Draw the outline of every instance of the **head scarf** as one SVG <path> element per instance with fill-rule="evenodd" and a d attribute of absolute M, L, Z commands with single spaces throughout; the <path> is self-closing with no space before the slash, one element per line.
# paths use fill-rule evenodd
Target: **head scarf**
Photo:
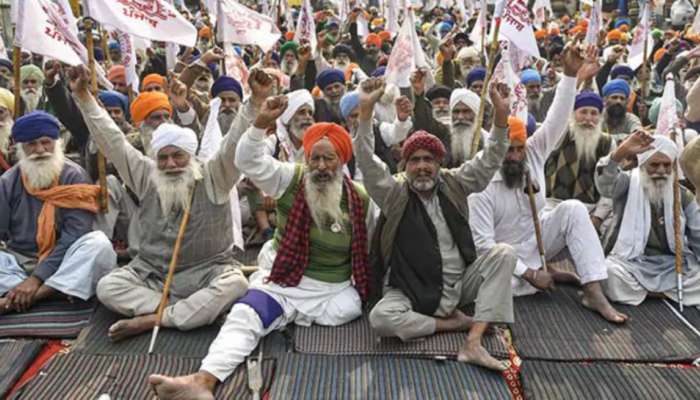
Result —
<path fill-rule="evenodd" d="M 541 78 L 540 73 L 533 69 L 527 69 L 522 71 L 521 76 L 521 82 L 524 86 L 532 82 L 541 83 Z"/>
<path fill-rule="evenodd" d="M 108 70 L 107 79 L 111 82 L 119 82 L 126 83 L 126 73 L 124 65 L 115 65 Z"/>
<path fill-rule="evenodd" d="M 338 44 L 333 48 L 332 55 L 333 58 L 337 58 L 342 54 L 346 54 L 350 59 L 354 59 L 354 53 L 350 47 L 346 45 L 342 44 Z"/>
<path fill-rule="evenodd" d="M 8 70 L 13 71 L 13 65 L 11 61 L 7 59 L 3 58 L 0 58 L 0 66 L 3 66 L 7 68 Z"/>
<path fill-rule="evenodd" d="M 237 80 L 231 77 L 225 75 L 218 78 L 214 83 L 211 88 L 211 94 L 212 98 L 217 97 L 221 92 L 226 91 L 234 91 L 238 95 L 240 99 L 243 99 L 243 93 L 241 85 Z"/>
<path fill-rule="evenodd" d="M 328 86 L 334 83 L 339 82 L 345 84 L 345 79 L 343 71 L 339 69 L 327 69 L 320 73 L 317 78 L 316 82 L 320 89 L 324 89 Z"/>
<path fill-rule="evenodd" d="M 365 41 L 366 45 L 374 45 L 379 48 L 381 48 L 382 43 L 382 39 L 379 35 L 374 33 L 371 33 L 366 37 Z"/>
<path fill-rule="evenodd" d="M 15 121 L 11 131 L 11 135 L 16 142 L 23 143 L 27 143 L 42 137 L 49 137 L 55 140 L 58 139 L 60 128 L 58 120 L 51 115 L 43 111 L 38 110 L 29 113 L 19 118 Z"/>
<path fill-rule="evenodd" d="M 344 119 L 350 115 L 353 110 L 359 106 L 359 91 L 353 91 L 345 94 L 341 99 L 340 104 L 341 114 Z"/>
<path fill-rule="evenodd" d="M 172 107 L 166 94 L 162 92 L 154 91 L 152 92 L 141 92 L 132 103 L 130 109 L 130 113 L 135 124 L 138 124 L 145 120 L 148 115 L 159 109 L 166 109 L 172 115 Z"/>
<path fill-rule="evenodd" d="M 604 85 L 602 90 L 604 98 L 613 94 L 620 93 L 625 95 L 625 97 L 629 97 L 630 93 L 630 87 L 628 83 L 624 80 L 620 79 L 613 79 Z"/>
<path fill-rule="evenodd" d="M 458 103 L 462 103 L 471 109 L 474 113 L 478 112 L 480 102 L 480 98 L 477 94 L 470 90 L 462 88 L 458 88 L 453 91 L 450 97 L 450 110 L 453 110 Z"/>
<path fill-rule="evenodd" d="M 124 94 L 114 91 L 100 91 L 98 97 L 101 102 L 107 107 L 120 107 L 128 119 L 129 112 L 129 108 L 128 99 Z"/>
<path fill-rule="evenodd" d="M 649 110 L 649 121 L 656 125 L 657 123 L 661 105 L 663 98 L 657 97 L 653 102 Z M 675 101 L 676 109 L 678 113 L 683 113 L 683 104 L 677 98 Z"/>
<path fill-rule="evenodd" d="M 638 164 L 641 168 L 650 158 L 659 152 L 669 157 L 673 162 L 678 156 L 678 148 L 676 144 L 670 139 L 662 135 L 654 135 L 654 141 L 651 145 L 651 149 L 647 150 L 647 151 L 637 155 Z"/>
<path fill-rule="evenodd" d="M 474 82 L 478 81 L 482 81 L 485 79 L 486 73 L 486 69 L 482 67 L 476 67 L 469 71 L 467 75 L 466 80 L 467 87 L 471 86 Z"/>
<path fill-rule="evenodd" d="M 293 41 L 286 41 L 280 48 L 279 54 L 280 54 L 283 58 L 287 51 L 292 51 L 296 57 L 298 54 L 298 43 Z"/>
<path fill-rule="evenodd" d="M 513 116 L 509 116 L 508 119 L 509 141 L 513 144 L 525 145 L 527 138 L 527 129 L 525 124 L 520 118 Z"/>
<path fill-rule="evenodd" d="M 457 54 L 457 60 L 463 60 L 469 58 L 471 59 L 480 57 L 479 56 L 479 52 L 475 47 L 471 46 L 467 47 L 463 47 Z"/>
<path fill-rule="evenodd" d="M 152 84 L 158 84 L 163 87 L 165 87 L 166 82 L 164 77 L 161 75 L 154 73 L 153 73 L 144 77 L 141 88 L 144 88 L 149 85 Z"/>
<path fill-rule="evenodd" d="M 408 160 L 412 154 L 421 149 L 430 152 L 439 162 L 446 156 L 446 150 L 442 142 L 439 138 L 423 130 L 421 130 L 412 134 L 404 143 L 402 147 L 402 160 Z"/>
<path fill-rule="evenodd" d="M 386 68 L 385 66 L 381 66 L 377 68 L 372 72 L 371 76 L 376 78 L 377 77 L 385 76 Z"/>
<path fill-rule="evenodd" d="M 527 117 L 526 131 L 528 137 L 532 136 L 535 132 L 537 128 L 537 123 L 535 118 L 533 114 L 528 112 Z"/>
<path fill-rule="evenodd" d="M 287 125 L 293 116 L 303 105 L 307 105 L 311 107 L 312 111 L 315 111 L 314 101 L 309 91 L 305 89 L 301 89 L 285 94 L 288 100 L 288 104 L 286 110 L 280 115 L 279 120 L 285 125 Z"/>
<path fill-rule="evenodd" d="M 332 123 L 323 122 L 316 123 L 307 129 L 303 139 L 303 145 L 305 156 L 309 159 L 312 147 L 321 139 L 326 138 L 330 141 L 343 164 L 347 163 L 353 157 L 352 142 L 349 134 L 342 126 Z"/>
<path fill-rule="evenodd" d="M 9 111 L 11 118 L 14 114 L 14 94 L 8 90 L 4 88 L 0 88 L 0 106 L 5 108 Z"/>
<path fill-rule="evenodd" d="M 451 95 L 451 89 L 446 86 L 441 85 L 437 85 L 430 88 L 426 93 L 426 97 L 430 102 L 438 98 L 445 98 L 449 100 Z"/>
<path fill-rule="evenodd" d="M 154 157 L 158 154 L 161 149 L 168 146 L 175 146 L 187 152 L 190 156 L 194 156 L 196 152 L 198 144 L 197 136 L 191 129 L 182 127 L 169 123 L 163 123 L 153 132 L 153 136 L 151 142 L 151 150 Z"/>
<path fill-rule="evenodd" d="M 601 113 L 604 105 L 603 103 L 603 99 L 597 94 L 593 92 L 582 92 L 576 96 L 575 101 L 574 110 L 584 107 L 593 107 L 597 108 Z"/>
<path fill-rule="evenodd" d="M 606 36 L 606 38 L 608 42 L 610 41 L 617 40 L 618 41 L 622 39 L 622 33 L 621 31 L 617 29 L 612 29 Z"/>
<path fill-rule="evenodd" d="M 120 43 L 114 40 L 110 40 L 108 43 L 108 49 L 111 50 L 120 50 Z"/>
<path fill-rule="evenodd" d="M 611 79 L 616 79 L 622 76 L 628 77 L 629 79 L 633 79 L 635 75 L 634 70 L 630 67 L 626 65 L 616 65 L 611 69 L 610 76 Z"/>
<path fill-rule="evenodd" d="M 20 71 L 20 77 L 21 81 L 31 78 L 37 80 L 40 85 L 44 83 L 44 75 L 40 68 L 32 64 L 21 66 Z"/>

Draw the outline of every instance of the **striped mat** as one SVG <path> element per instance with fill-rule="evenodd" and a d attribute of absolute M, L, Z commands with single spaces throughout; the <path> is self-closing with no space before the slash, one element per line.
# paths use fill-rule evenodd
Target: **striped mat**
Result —
<path fill-rule="evenodd" d="M 17 340 L 8 339 L 4 340 L 0 340 L 0 398 L 4 398 L 41 350 L 46 343 L 44 340 Z"/>
<path fill-rule="evenodd" d="M 354 356 L 338 357 L 298 354 L 290 353 L 278 360 L 279 366 L 271 391 L 271 400 L 288 399 L 302 400 L 309 399 L 399 399 L 403 400 L 416 399 L 510 399 L 511 397 L 505 382 L 498 373 L 470 365 L 451 361 L 424 360 L 389 356 Z"/>
<path fill-rule="evenodd" d="M 90 354 L 100 354 L 104 355 L 115 354 L 146 354 L 148 349 L 151 337 L 150 331 L 116 343 L 111 341 L 107 334 L 109 328 L 115 321 L 125 318 L 101 305 L 94 314 L 89 325 L 81 334 L 74 346 L 74 351 Z M 154 353 L 174 355 L 182 357 L 194 357 L 203 358 L 206 354 L 209 346 L 218 333 L 220 325 L 211 325 L 204 327 L 184 332 L 173 329 L 161 328 L 155 346 Z"/>
<path fill-rule="evenodd" d="M 55 300 L 37 303 L 29 311 L 22 313 L 11 313 L 0 316 L 0 338 L 7 337 L 35 337 L 58 338 L 75 338 L 88 323 L 94 310 L 94 304 L 91 300 L 87 302 L 81 301 L 70 302 L 63 300 Z"/>
<path fill-rule="evenodd" d="M 406 355 L 418 357 L 428 357 L 443 356 L 455 358 L 460 347 L 466 340 L 467 332 L 458 332 L 442 333 L 410 341 L 404 342 L 397 338 L 380 338 L 373 333 L 367 315 L 364 316 L 342 326 L 332 327 L 313 325 L 309 327 L 295 326 L 293 335 L 294 350 L 301 353 L 339 355 L 378 355 L 383 354 Z M 508 353 L 501 334 L 497 334 L 485 336 L 484 346 L 493 356 L 501 358 L 508 358 Z"/>
<path fill-rule="evenodd" d="M 200 359 L 157 355 L 134 355 L 106 356 L 71 353 L 54 357 L 39 375 L 27 384 L 14 398 L 31 400 L 40 399 L 64 400 L 81 399 L 96 399 L 103 394 L 108 394 L 112 400 L 121 399 L 128 400 L 153 399 L 153 392 L 147 381 L 149 374 L 158 373 L 172 376 L 188 374 L 198 371 Z M 223 385 L 219 385 L 215 394 L 217 399 L 248 399 L 252 397 L 248 387 L 247 371 L 243 363 Z M 275 360 L 265 360 L 262 367 L 263 377 L 263 391 L 269 390 L 275 371 Z"/>
<path fill-rule="evenodd" d="M 668 367 L 657 365 L 647 365 L 600 362 L 583 364 L 536 361 L 524 361 L 521 373 L 526 399 L 610 400 L 629 399 L 670 400 L 700 398 L 700 368 Z"/>
<path fill-rule="evenodd" d="M 687 327 L 660 300 L 650 299 L 638 307 L 630 306 L 616 305 L 618 310 L 630 316 L 630 320 L 625 325 L 620 326 L 607 322 L 597 314 L 583 307 L 580 303 L 576 288 L 561 286 L 551 293 L 542 293 L 515 298 L 515 322 L 512 327 L 514 346 L 519 356 L 525 359 L 535 359 L 560 361 L 591 360 L 661 362 L 666 361 L 690 361 L 700 356 L 700 339 Z"/>

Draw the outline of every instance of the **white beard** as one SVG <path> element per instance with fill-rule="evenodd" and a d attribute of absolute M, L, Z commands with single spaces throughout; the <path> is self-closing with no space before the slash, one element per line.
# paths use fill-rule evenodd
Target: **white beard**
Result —
<path fill-rule="evenodd" d="M 61 140 L 57 140 L 54 147 L 54 151 L 49 158 L 38 159 L 36 154 L 26 155 L 21 145 L 16 146 L 19 163 L 19 167 L 22 173 L 26 178 L 31 188 L 39 190 L 49 188 L 59 176 L 63 169 L 65 162 L 65 158 L 62 146 Z"/>
<path fill-rule="evenodd" d="M 467 160 L 467 159 L 471 153 L 471 147 L 475 129 L 473 124 L 468 127 L 462 125 L 458 126 L 452 126 L 450 138 L 451 140 L 451 153 L 454 161 L 461 163 Z"/>
<path fill-rule="evenodd" d="M 13 126 L 13 121 L 11 117 L 8 117 L 4 122 L 0 123 L 0 152 L 6 155 L 8 152 L 12 126 Z"/>
<path fill-rule="evenodd" d="M 298 65 L 298 63 L 295 59 L 293 62 L 288 62 L 284 59 L 281 63 L 281 71 L 287 75 L 291 76 L 295 73 Z"/>
<path fill-rule="evenodd" d="M 596 151 L 600 140 L 602 136 L 602 123 L 593 128 L 586 128 L 579 126 L 576 122 L 572 121 L 569 126 L 569 132 L 570 138 L 574 140 L 576 147 L 576 153 L 579 160 L 590 161 L 596 160 Z"/>
<path fill-rule="evenodd" d="M 29 93 L 27 89 L 21 89 L 21 98 L 24 100 L 26 108 L 25 113 L 34 111 L 37 107 L 40 99 L 44 91 L 40 88 L 33 93 Z"/>
<path fill-rule="evenodd" d="M 188 209 L 190 205 L 189 200 L 190 191 L 196 180 L 201 178 L 201 166 L 196 160 L 192 159 L 184 172 L 178 175 L 172 176 L 157 168 L 152 171 L 151 178 L 155 185 L 159 198 L 162 212 L 166 216 L 171 212 Z"/>
<path fill-rule="evenodd" d="M 322 187 L 312 181 L 309 171 L 305 176 L 304 181 L 305 196 L 312 218 L 319 229 L 323 229 L 327 223 L 332 224 L 336 222 L 342 226 L 346 219 L 341 207 L 343 188 L 343 173 L 341 168 L 335 174 L 332 181 L 327 183 Z"/>
<path fill-rule="evenodd" d="M 652 179 L 643 166 L 640 169 L 640 181 L 644 191 L 649 201 L 653 207 L 658 208 L 662 207 L 667 193 L 672 193 L 670 186 L 673 184 L 669 176 L 664 181 Z"/>
<path fill-rule="evenodd" d="M 534 114 L 538 112 L 540 108 L 541 102 L 541 96 L 537 98 L 529 98 L 529 96 L 527 100 L 528 102 L 528 110 L 529 112 Z"/>

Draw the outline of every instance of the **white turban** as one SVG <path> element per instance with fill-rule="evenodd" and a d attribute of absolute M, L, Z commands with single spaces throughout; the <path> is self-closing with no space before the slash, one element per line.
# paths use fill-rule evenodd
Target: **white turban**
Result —
<path fill-rule="evenodd" d="M 471 109 L 474 113 L 478 113 L 480 103 L 480 99 L 479 95 L 468 89 L 461 88 L 453 90 L 453 91 L 450 97 L 450 110 L 453 110 L 456 105 L 461 102 L 462 103 Z"/>
<path fill-rule="evenodd" d="M 289 93 L 286 95 L 288 99 L 288 105 L 286 109 L 279 118 L 284 125 L 288 124 L 291 119 L 296 112 L 300 108 L 304 105 L 309 105 L 314 113 L 315 109 L 314 108 L 314 101 L 312 96 L 308 90 L 304 89 L 300 89 Z"/>
<path fill-rule="evenodd" d="M 191 129 L 182 127 L 169 123 L 163 123 L 154 131 L 151 143 L 152 154 L 156 156 L 162 148 L 169 146 L 174 146 L 180 148 L 188 153 L 193 157 L 197 151 L 198 141 L 196 134 Z"/>
<path fill-rule="evenodd" d="M 654 135 L 655 139 L 651 146 L 652 148 L 643 153 L 639 154 L 637 157 L 639 166 L 643 165 L 653 156 L 657 153 L 660 152 L 668 156 L 673 162 L 678 156 L 678 149 L 675 143 L 670 139 L 664 136 L 660 135 Z"/>
<path fill-rule="evenodd" d="M 458 60 L 462 60 L 468 58 L 478 58 L 479 56 L 479 51 L 476 47 L 470 46 L 468 47 L 464 47 L 458 52 L 457 57 Z"/>

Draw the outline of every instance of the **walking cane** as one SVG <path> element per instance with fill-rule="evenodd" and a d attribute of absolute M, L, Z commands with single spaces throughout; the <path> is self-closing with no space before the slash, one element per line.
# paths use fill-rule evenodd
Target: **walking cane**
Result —
<path fill-rule="evenodd" d="M 542 239 L 541 228 L 536 206 L 534 191 L 529 171 L 528 171 L 526 176 L 527 184 L 527 192 L 529 200 L 529 203 L 534 225 L 538 249 L 540 257 L 541 263 L 543 267 L 544 272 L 548 272 L 548 269 L 546 261 L 544 244 Z"/>
<path fill-rule="evenodd" d="M 247 361 L 248 381 L 249 388 L 251 391 L 253 396 L 253 400 L 260 400 L 260 392 L 262 388 L 263 381 L 262 374 L 263 350 L 263 342 L 261 339 L 259 347 L 259 351 L 257 360 L 249 357 Z"/>
<path fill-rule="evenodd" d="M 168 301 L 169 292 L 182 243 L 190 215 L 190 213 L 195 186 L 192 189 L 189 196 L 188 207 L 184 211 L 176 239 L 172 256 L 168 269 L 168 273 L 165 281 L 161 298 L 157 311 L 157 315 L 155 324 L 153 328 L 152 335 L 148 351 L 148 355 L 153 352 L 160 326 L 164 309 Z"/>
<path fill-rule="evenodd" d="M 680 312 L 683 312 L 683 275 L 682 264 L 683 248 L 680 215 L 681 211 L 681 195 L 679 177 L 678 161 L 677 158 L 674 162 L 673 179 L 673 212 L 674 238 L 675 266 L 677 281 L 677 294 Z M 676 132 L 674 129 L 671 133 L 671 138 L 675 144 L 676 142 Z"/>

